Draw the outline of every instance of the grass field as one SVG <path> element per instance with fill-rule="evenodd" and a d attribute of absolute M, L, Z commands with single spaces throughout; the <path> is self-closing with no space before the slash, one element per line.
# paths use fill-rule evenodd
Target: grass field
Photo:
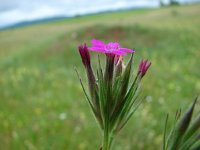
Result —
<path fill-rule="evenodd" d="M 135 72 L 141 58 L 149 59 L 152 63 L 151 67 L 143 82 L 143 95 L 147 96 L 144 102 L 127 125 L 117 137 L 113 150 L 154 150 L 161 149 L 163 127 L 166 114 L 170 113 L 170 120 L 172 121 L 175 113 L 178 108 L 185 110 L 192 101 L 200 92 L 200 27 L 200 5 L 190 5 L 147 10 L 142 10 L 121 12 L 95 15 L 75 18 L 46 24 L 41 24 L 8 30 L 0 31 L 0 149 L 5 150 L 97 150 L 101 144 L 101 133 L 91 113 L 73 68 L 76 66 L 85 81 L 84 69 L 79 55 L 77 49 L 77 45 L 85 42 L 89 43 L 92 38 L 96 38 L 105 41 L 118 41 L 125 47 L 134 48 L 137 50 L 135 54 Z M 94 63 L 96 62 L 97 54 L 92 52 L 92 58 Z"/>

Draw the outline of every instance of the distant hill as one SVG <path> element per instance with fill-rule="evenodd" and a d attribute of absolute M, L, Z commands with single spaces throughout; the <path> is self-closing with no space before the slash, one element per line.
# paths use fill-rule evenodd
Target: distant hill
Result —
<path fill-rule="evenodd" d="M 148 8 L 140 7 L 132 7 L 128 8 L 115 10 L 103 11 L 94 13 L 82 14 L 83 15 L 79 14 L 74 16 L 68 17 L 70 16 L 61 16 L 51 17 L 39 19 L 30 20 L 28 21 L 24 21 L 10 25 L 4 27 L 0 27 L 0 31 L 3 30 L 16 28 L 21 27 L 37 24 L 47 23 L 50 22 L 59 21 L 72 18 L 76 17 L 87 16 L 95 15 L 100 14 L 115 12 L 119 12 L 133 10 L 146 9 Z"/>

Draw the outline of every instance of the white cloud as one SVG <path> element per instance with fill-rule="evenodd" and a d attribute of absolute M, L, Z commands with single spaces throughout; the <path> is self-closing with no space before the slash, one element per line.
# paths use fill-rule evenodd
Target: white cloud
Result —
<path fill-rule="evenodd" d="M 146 0 L 140 0 L 135 1 L 131 0 L 97 0 L 92 2 L 88 0 L 67 0 L 57 1 L 53 0 L 45 1 L 34 0 L 36 1 L 28 0 L 22 0 L 18 3 L 14 3 L 10 0 L 3 0 L 3 4 L 0 8 L 9 8 L 5 6 L 9 4 L 12 6 L 12 9 L 5 9 L 8 11 L 3 11 L 0 13 L 0 17 L 1 25 L 7 25 L 22 21 L 27 21 L 36 19 L 40 19 L 46 17 L 56 16 L 60 15 L 71 16 L 78 14 L 83 14 L 99 12 L 99 11 L 114 10 L 121 8 L 126 8 L 136 6 L 136 7 L 149 6 L 155 6 L 157 0 L 150 1 Z"/>
<path fill-rule="evenodd" d="M 3 24 L 6 25 L 12 24 L 20 21 L 24 21 L 24 20 L 28 21 L 36 19 L 42 19 L 40 18 L 55 16 L 60 14 L 59 10 L 56 8 L 51 7 L 47 6 L 44 6 L 40 7 L 36 10 L 34 10 L 29 12 L 17 9 L 15 9 L 11 11 L 7 11 L 3 13 L 0 14 L 0 19 Z"/>

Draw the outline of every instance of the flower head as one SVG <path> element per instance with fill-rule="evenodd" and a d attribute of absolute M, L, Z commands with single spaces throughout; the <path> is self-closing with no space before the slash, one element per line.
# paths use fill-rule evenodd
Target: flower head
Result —
<path fill-rule="evenodd" d="M 122 48 L 119 43 L 115 42 L 111 42 L 107 44 L 101 41 L 93 39 L 92 42 L 92 46 L 88 48 L 86 45 L 80 45 L 79 50 L 88 78 L 88 82 L 89 96 L 84 87 L 81 79 L 80 78 L 81 85 L 85 94 L 87 100 L 103 132 L 104 138 L 102 147 L 99 149 L 107 150 L 111 147 L 113 135 L 119 132 L 124 126 L 142 101 L 138 99 L 140 88 L 140 83 L 141 79 L 146 73 L 151 64 L 151 63 L 146 60 L 142 60 L 139 66 L 138 74 L 133 81 L 131 80 L 132 76 L 133 54 L 131 56 L 126 66 L 124 66 L 123 61 L 123 57 L 127 52 L 134 53 L 134 50 L 126 48 Z M 106 54 L 106 60 L 105 67 L 101 67 L 100 57 L 96 76 L 93 72 L 92 66 L 90 63 L 90 58 L 89 51 L 95 51 L 100 52 Z M 139 82 L 137 81 L 139 76 Z"/>
<path fill-rule="evenodd" d="M 90 65 L 90 56 L 87 45 L 85 44 L 83 45 L 81 45 L 77 48 L 79 48 L 79 52 L 81 56 L 83 64 L 85 65 L 85 67 L 89 65 Z"/>
<path fill-rule="evenodd" d="M 90 42 L 92 43 L 92 47 L 88 48 L 89 50 L 94 51 L 95 51 L 107 54 L 111 54 L 125 56 L 127 52 L 134 53 L 132 52 L 136 52 L 134 50 L 126 48 L 122 48 L 119 43 L 115 42 L 110 42 L 107 44 L 106 44 L 103 42 L 99 40 L 94 39 Z"/>
<path fill-rule="evenodd" d="M 138 74 L 142 75 L 141 76 L 141 78 L 144 76 L 151 65 L 151 64 L 152 63 L 147 60 L 141 60 L 138 71 Z"/>

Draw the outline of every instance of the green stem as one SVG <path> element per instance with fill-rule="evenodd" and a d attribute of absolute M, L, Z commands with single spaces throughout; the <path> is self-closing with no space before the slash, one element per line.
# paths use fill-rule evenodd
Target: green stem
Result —
<path fill-rule="evenodd" d="M 108 127 L 107 129 L 104 130 L 103 143 L 102 150 L 111 150 L 114 137 L 112 130 L 111 133 Z"/>
<path fill-rule="evenodd" d="M 109 134 L 111 135 L 108 137 L 110 137 L 109 142 L 109 148 L 112 149 L 112 145 L 114 137 L 113 132 Z"/>
<path fill-rule="evenodd" d="M 105 132 L 104 133 L 103 146 L 103 150 L 109 150 L 109 134 Z"/>
<path fill-rule="evenodd" d="M 110 117 L 110 113 L 112 98 L 112 83 L 113 77 L 114 65 L 114 61 L 115 55 L 107 55 L 106 67 L 104 75 L 104 80 L 106 91 L 105 96 L 106 94 L 105 98 L 104 115 L 104 128 L 103 143 L 102 150 L 110 150 L 111 144 L 111 136 Z"/>

